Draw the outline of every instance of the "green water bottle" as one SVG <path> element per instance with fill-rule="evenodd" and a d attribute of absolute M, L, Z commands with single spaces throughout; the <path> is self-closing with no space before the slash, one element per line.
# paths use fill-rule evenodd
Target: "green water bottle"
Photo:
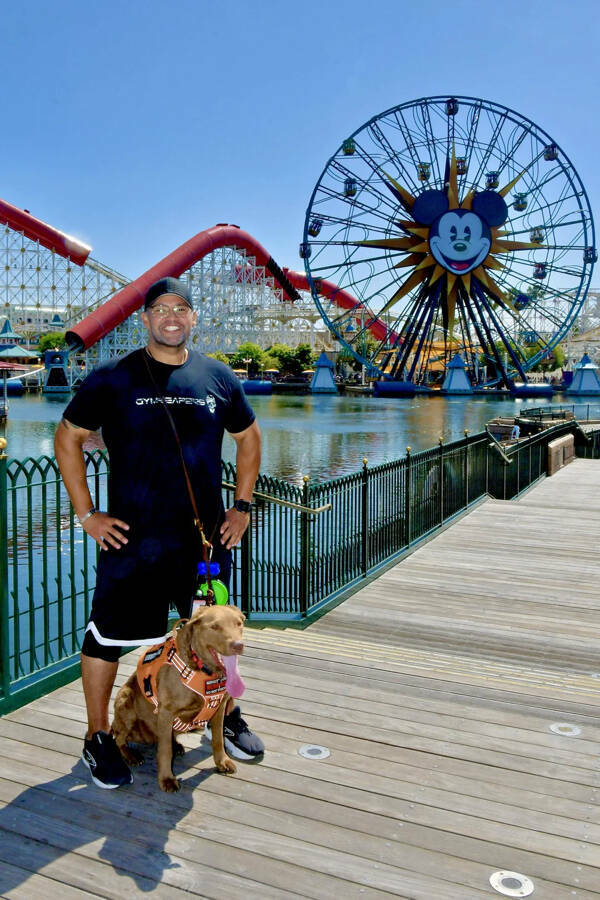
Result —
<path fill-rule="evenodd" d="M 206 606 L 206 600 L 209 590 L 209 585 L 207 579 L 207 568 L 205 562 L 200 562 L 197 567 L 198 577 L 198 583 L 192 605 L 192 616 L 199 607 Z M 220 573 L 220 567 L 218 563 L 210 563 L 209 564 L 209 573 L 211 577 L 211 585 L 214 596 L 214 600 L 217 605 L 226 605 L 228 602 L 228 590 L 225 584 L 220 580 L 214 577 Z"/>

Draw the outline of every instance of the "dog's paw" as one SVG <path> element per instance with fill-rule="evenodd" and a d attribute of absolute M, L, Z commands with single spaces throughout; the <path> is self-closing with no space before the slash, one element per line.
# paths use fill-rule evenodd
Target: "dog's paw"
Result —
<path fill-rule="evenodd" d="M 120 750 L 121 754 L 127 763 L 131 766 L 140 766 L 144 762 L 144 758 L 142 753 L 129 747 L 121 747 Z"/>
<path fill-rule="evenodd" d="M 185 747 L 182 744 L 175 740 L 173 740 L 173 757 L 179 757 L 184 755 L 186 751 Z"/>
<path fill-rule="evenodd" d="M 163 791 L 171 793 L 177 792 L 181 789 L 181 784 L 180 780 L 173 777 L 169 777 L 165 778 L 159 778 L 159 786 Z"/>
<path fill-rule="evenodd" d="M 223 774 L 232 774 L 236 772 L 237 768 L 233 761 L 228 757 L 224 756 L 223 758 L 215 761 L 217 770 Z"/>

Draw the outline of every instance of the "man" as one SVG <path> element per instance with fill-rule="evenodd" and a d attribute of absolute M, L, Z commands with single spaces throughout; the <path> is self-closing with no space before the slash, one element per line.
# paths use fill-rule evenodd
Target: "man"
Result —
<path fill-rule="evenodd" d="M 220 579 L 228 582 L 232 550 L 248 527 L 251 498 L 260 463 L 261 433 L 237 378 L 226 365 L 185 348 L 196 319 L 189 288 L 176 278 L 164 278 L 149 287 L 141 319 L 149 335 L 146 347 L 97 367 L 86 379 L 66 409 L 55 435 L 55 451 L 63 480 L 81 526 L 101 547 L 91 614 L 83 642 L 81 662 L 88 723 L 82 758 L 98 786 L 113 789 L 134 780 L 109 731 L 109 703 L 122 647 L 160 643 L 166 638 L 169 603 L 174 602 L 181 617 L 188 617 L 202 548 L 181 460 L 182 451 L 204 532 L 214 549 L 212 559 L 221 565 Z M 82 447 L 91 432 L 100 428 L 109 454 L 108 511 L 95 510 L 88 487 Z M 251 732 L 230 699 L 224 724 L 227 752 L 239 759 L 252 759 L 265 751 L 261 740 Z M 224 511 L 221 488 L 221 447 L 224 430 L 230 431 L 236 443 L 237 485 L 233 508 Z M 166 410 L 170 411 L 177 432 L 176 438 Z"/>

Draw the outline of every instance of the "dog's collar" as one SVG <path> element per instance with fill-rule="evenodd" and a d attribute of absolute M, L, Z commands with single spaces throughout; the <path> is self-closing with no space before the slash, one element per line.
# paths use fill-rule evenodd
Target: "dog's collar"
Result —
<path fill-rule="evenodd" d="M 218 669 L 218 667 L 213 670 L 208 668 L 192 648 L 190 648 L 190 653 L 192 661 L 196 667 L 198 669 L 208 675 L 212 675 L 216 673 Z M 174 625 L 172 631 L 172 636 L 177 653 L 179 656 L 179 651 L 177 637 L 177 633 L 179 629 L 189 622 L 189 618 L 180 618 Z"/>
<path fill-rule="evenodd" d="M 192 661 L 197 668 L 204 673 L 211 676 L 217 673 L 217 669 L 212 670 L 207 667 L 202 660 L 191 647 L 191 653 L 190 653 Z"/>

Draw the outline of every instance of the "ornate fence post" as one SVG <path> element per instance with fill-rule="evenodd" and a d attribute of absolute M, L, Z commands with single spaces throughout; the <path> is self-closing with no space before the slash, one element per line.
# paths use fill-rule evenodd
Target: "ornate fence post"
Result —
<path fill-rule="evenodd" d="M 405 486 L 405 520 L 406 542 L 406 546 L 409 546 L 411 542 L 411 462 L 411 447 L 407 445 L 406 450 Z"/>
<path fill-rule="evenodd" d="M 251 611 L 251 540 L 252 520 L 249 525 L 241 540 L 240 553 L 241 558 L 240 561 L 240 607 L 245 616 L 250 617 Z"/>
<path fill-rule="evenodd" d="M 302 509 L 300 512 L 300 556 L 299 579 L 299 592 L 300 613 L 304 617 L 307 613 L 310 589 L 310 526 L 309 513 Z M 302 499 L 302 505 L 305 509 L 309 504 L 309 476 L 303 476 Z"/>
<path fill-rule="evenodd" d="M 464 453 L 464 472 L 465 494 L 465 507 L 467 507 L 469 503 L 469 449 L 468 440 L 469 432 L 467 428 L 464 431 L 465 440 Z"/>
<path fill-rule="evenodd" d="M 444 456 L 443 449 L 443 436 L 438 437 L 439 455 L 439 467 L 438 486 L 439 508 L 439 521 L 440 525 L 443 525 L 444 519 L 444 475 L 443 460 Z"/>
<path fill-rule="evenodd" d="M 361 514 L 361 563 L 362 573 L 366 576 L 369 566 L 369 485 L 368 462 L 368 458 L 363 458 L 362 481 L 362 488 L 361 497 L 362 501 Z"/>
<path fill-rule="evenodd" d="M 9 603 L 8 570 L 9 563 L 8 552 L 8 505 L 7 468 L 6 439 L 0 437 L 0 697 L 6 701 L 10 693 L 9 648 Z"/>

